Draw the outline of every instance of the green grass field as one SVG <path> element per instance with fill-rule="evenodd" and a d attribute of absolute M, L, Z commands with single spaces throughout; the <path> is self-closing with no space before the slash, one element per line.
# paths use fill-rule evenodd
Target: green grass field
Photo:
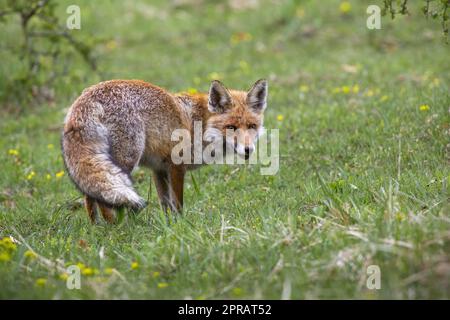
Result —
<path fill-rule="evenodd" d="M 233 8 L 225 2 L 186 1 L 176 7 L 172 2 L 114 2 L 66 1 L 81 7 L 82 29 L 74 32 L 94 34 L 109 41 L 98 48 L 100 76 L 85 70 L 81 62 L 67 67 L 79 76 L 80 82 L 58 82 L 54 102 L 24 107 L 23 113 L 0 112 L 0 276 L 0 298 L 85 299 L 158 299 L 281 298 L 302 299 L 331 298 L 386 299 L 450 298 L 450 214 L 449 210 L 450 114 L 450 45 L 443 43 L 440 23 L 423 18 L 418 6 L 410 5 L 411 17 L 382 18 L 382 30 L 367 30 L 365 1 L 351 1 L 350 11 L 344 14 L 338 0 L 289 2 L 259 1 L 255 8 Z M 262 76 L 269 80 L 269 102 L 265 118 L 266 129 L 280 129 L 280 171 L 274 176 L 260 176 L 260 166 L 208 166 L 188 174 L 183 216 L 166 215 L 160 210 L 150 172 L 142 167 L 133 174 L 139 194 L 150 199 L 150 205 L 137 216 L 127 216 L 119 225 L 91 225 L 82 206 L 82 198 L 65 173 L 59 145 L 60 131 L 66 110 L 84 88 L 101 80 L 116 78 L 144 79 L 173 91 L 207 90 L 211 79 L 218 78 L 231 88 L 245 89 Z M 66 288 L 64 268 L 74 263 L 81 267 L 81 290 Z M 367 288 L 367 266 L 378 265 L 381 272 L 381 290 Z M 2 52 L 1 86 L 17 65 L 17 58 Z M 17 36 L 12 32 L 2 35 L 7 42 Z M 57 7 L 65 17 L 64 1 Z M 11 245 L 9 235 L 19 242 Z"/>

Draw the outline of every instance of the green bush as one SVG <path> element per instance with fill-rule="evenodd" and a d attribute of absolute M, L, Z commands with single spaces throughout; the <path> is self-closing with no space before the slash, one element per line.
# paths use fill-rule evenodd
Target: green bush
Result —
<path fill-rule="evenodd" d="M 17 106 L 34 101 L 53 100 L 55 80 L 61 81 L 62 77 L 69 77 L 72 82 L 78 75 L 69 66 L 74 59 L 82 59 L 88 69 L 95 71 L 97 68 L 93 50 L 99 40 L 93 37 L 84 35 L 80 37 L 66 27 L 65 22 L 61 23 L 60 17 L 67 17 L 56 13 L 57 2 L 50 0 L 0 0 L 0 25 L 5 28 L 3 33 L 7 35 L 2 48 L 2 55 L 7 53 L 16 58 L 7 77 L 0 86 L 0 101 Z"/>

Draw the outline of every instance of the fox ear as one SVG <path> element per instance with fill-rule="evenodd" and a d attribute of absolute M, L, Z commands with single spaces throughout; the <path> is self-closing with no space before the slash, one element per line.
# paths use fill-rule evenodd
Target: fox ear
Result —
<path fill-rule="evenodd" d="M 258 113 L 263 112 L 267 105 L 268 85 L 268 83 L 266 79 L 260 79 L 254 84 L 247 94 L 246 103 L 247 101 L 248 106 L 256 112 Z"/>
<path fill-rule="evenodd" d="M 228 91 L 222 83 L 218 80 L 214 80 L 211 84 L 209 91 L 208 104 L 208 108 L 210 112 L 217 113 L 221 113 L 223 112 L 232 105 L 232 100 L 230 95 Z"/>

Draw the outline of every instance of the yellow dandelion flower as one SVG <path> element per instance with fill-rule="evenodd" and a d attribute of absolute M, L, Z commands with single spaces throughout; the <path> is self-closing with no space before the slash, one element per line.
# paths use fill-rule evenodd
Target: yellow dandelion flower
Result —
<path fill-rule="evenodd" d="M 358 85 L 354 85 L 352 88 L 352 92 L 354 93 L 358 93 L 359 91 L 359 86 Z"/>
<path fill-rule="evenodd" d="M 112 274 L 114 269 L 112 268 L 106 268 L 105 267 L 104 272 L 106 275 L 111 275 Z"/>
<path fill-rule="evenodd" d="M 400 212 L 398 214 L 397 212 L 395 219 L 396 217 L 396 220 L 401 222 L 402 221 L 406 219 L 406 215 Z"/>
<path fill-rule="evenodd" d="M 194 88 L 188 88 L 187 92 L 190 94 L 194 94 L 198 93 L 198 90 Z"/>
<path fill-rule="evenodd" d="M 369 89 L 365 94 L 367 97 L 372 97 L 374 95 L 374 91 Z"/>
<path fill-rule="evenodd" d="M 35 282 L 36 285 L 42 287 L 46 285 L 47 281 L 47 279 L 43 278 L 38 278 Z"/>
<path fill-rule="evenodd" d="M 55 176 L 56 178 L 60 178 L 64 176 L 65 172 L 64 174 L 64 171 L 60 171 L 56 173 Z"/>
<path fill-rule="evenodd" d="M 428 111 L 430 109 L 429 105 L 425 104 L 424 104 L 420 106 L 419 109 L 421 111 Z"/>
<path fill-rule="evenodd" d="M 11 255 L 7 252 L 0 252 L 0 262 L 7 262 L 11 260 Z"/>
<path fill-rule="evenodd" d="M 351 2 L 345 1 L 340 3 L 339 10 L 342 12 L 340 13 L 346 14 L 350 12 L 352 8 L 352 7 L 350 3 Z"/>
<path fill-rule="evenodd" d="M 17 156 L 19 155 L 19 151 L 16 149 L 9 149 L 8 152 L 8 154 L 13 156 Z"/>
<path fill-rule="evenodd" d="M 350 93 L 350 87 L 348 86 L 344 86 L 341 88 L 343 93 L 346 94 Z"/>
<path fill-rule="evenodd" d="M 47 180 L 51 180 L 52 177 L 51 174 L 46 174 L 46 178 Z"/>
<path fill-rule="evenodd" d="M 300 85 L 300 88 L 299 86 L 300 91 L 305 93 L 309 91 L 309 86 L 307 85 Z"/>
<path fill-rule="evenodd" d="M 0 245 L 3 246 L 7 246 L 11 244 L 13 244 L 13 242 L 10 237 L 4 237 L 4 238 L 0 240 Z"/>
<path fill-rule="evenodd" d="M 95 269 L 88 267 L 85 268 L 81 270 L 81 274 L 87 276 L 91 276 L 97 273 Z"/>
<path fill-rule="evenodd" d="M 160 272 L 159 272 L 156 271 L 152 273 L 152 277 L 154 278 L 158 278 L 160 276 Z"/>
<path fill-rule="evenodd" d="M 131 265 L 131 269 L 134 270 L 138 269 L 139 267 L 139 263 L 137 262 L 132 262 Z"/>
<path fill-rule="evenodd" d="M 169 285 L 169 284 L 165 282 L 161 282 L 157 284 L 157 287 L 161 289 L 164 288 L 168 287 Z"/>
<path fill-rule="evenodd" d="M 0 246 L 7 250 L 8 251 L 13 251 L 17 249 L 17 247 L 16 245 L 10 237 L 5 237 L 1 240 L 0 241 Z"/>
<path fill-rule="evenodd" d="M 388 100 L 389 98 L 389 96 L 385 95 L 384 95 L 380 98 L 380 102 L 384 102 Z"/>
<path fill-rule="evenodd" d="M 28 259 L 32 260 L 36 258 L 37 258 L 37 254 L 33 251 L 32 250 L 28 250 L 24 252 L 24 257 Z"/>
<path fill-rule="evenodd" d="M 65 281 L 67 280 L 69 275 L 67 273 L 63 273 L 59 275 L 59 279 Z"/>
<path fill-rule="evenodd" d="M 106 47 L 108 50 L 112 50 L 116 48 L 117 46 L 117 42 L 115 40 L 111 40 L 106 43 Z"/>
<path fill-rule="evenodd" d="M 82 263 L 80 262 L 75 265 L 81 270 L 85 269 L 87 267 Z"/>
<path fill-rule="evenodd" d="M 235 288 L 234 287 L 232 291 L 233 295 L 237 296 L 241 296 L 243 293 L 243 289 L 238 287 Z"/>
<path fill-rule="evenodd" d="M 342 88 L 336 87 L 332 89 L 332 93 L 336 94 L 341 92 L 343 90 L 341 89 Z"/>
<path fill-rule="evenodd" d="M 52 144 L 48 144 L 47 147 L 49 150 L 54 149 L 54 145 Z"/>
<path fill-rule="evenodd" d="M 297 8 L 296 9 L 296 16 L 300 18 L 303 18 L 305 14 L 305 12 L 304 8 L 300 7 L 299 7 Z"/>
<path fill-rule="evenodd" d="M 284 116 L 280 114 L 278 115 L 277 116 L 277 120 L 279 121 L 283 121 L 284 117 Z"/>
<path fill-rule="evenodd" d="M 33 171 L 31 171 L 26 177 L 27 180 L 31 180 L 35 177 L 36 173 Z"/>

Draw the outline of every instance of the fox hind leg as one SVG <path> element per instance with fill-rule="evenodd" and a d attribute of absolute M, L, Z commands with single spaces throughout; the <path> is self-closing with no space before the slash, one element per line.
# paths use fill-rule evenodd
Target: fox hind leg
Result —
<path fill-rule="evenodd" d="M 110 207 L 104 204 L 98 203 L 98 206 L 103 217 L 108 223 L 114 223 L 115 221 L 115 216 L 113 208 Z"/>
<path fill-rule="evenodd" d="M 92 198 L 86 195 L 84 201 L 86 210 L 90 219 L 93 224 L 96 223 L 98 215 L 96 204 L 97 204 L 95 200 Z"/>

